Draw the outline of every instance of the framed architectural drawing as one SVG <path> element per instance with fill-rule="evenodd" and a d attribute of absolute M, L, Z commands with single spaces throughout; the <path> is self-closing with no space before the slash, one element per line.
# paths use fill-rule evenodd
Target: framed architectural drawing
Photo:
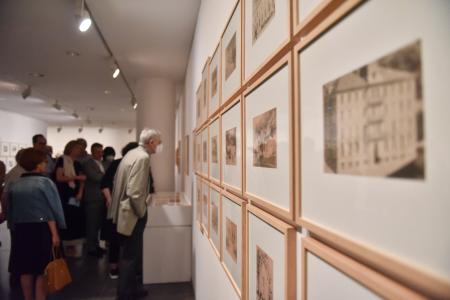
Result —
<path fill-rule="evenodd" d="M 221 147 L 220 120 L 220 116 L 213 120 L 210 124 L 209 129 L 209 142 L 210 148 L 209 146 L 210 151 L 209 156 L 209 165 L 210 167 L 209 172 L 210 176 L 210 180 L 214 182 L 215 184 L 220 185 L 221 181 L 220 173 L 221 163 Z"/>
<path fill-rule="evenodd" d="M 242 75 L 242 59 L 241 51 L 242 53 L 241 40 L 241 1 L 237 1 L 236 5 L 224 31 L 221 41 L 222 62 L 221 79 L 221 87 L 222 103 L 224 103 L 241 87 Z"/>
<path fill-rule="evenodd" d="M 449 9 L 449 2 L 394 1 L 366 1 L 337 23 L 340 16 L 339 9 L 325 23 L 336 24 L 325 31 L 315 31 L 296 46 L 295 52 L 296 138 L 299 142 L 298 156 L 296 191 L 298 202 L 297 220 L 300 224 L 328 241 L 332 240 L 348 253 L 370 266 L 391 274 L 398 281 L 423 293 L 430 298 L 445 298 L 450 296 L 450 266 L 447 261 L 450 250 L 450 220 L 443 212 L 450 211 L 450 192 L 446 178 L 450 170 L 450 164 L 446 163 L 450 151 L 449 120 L 444 112 L 450 111 L 450 102 L 444 100 L 450 89 L 444 78 L 450 78 L 450 61 L 445 58 L 450 49 L 450 35 L 436 35 L 436 28 L 449 28 L 449 18 L 441 12 Z M 383 24 L 373 24 L 378 18 L 383 18 Z M 394 28 L 386 24 L 399 24 Z"/>
<path fill-rule="evenodd" d="M 273 56 L 277 52 L 290 41 L 290 1 L 292 0 L 245 0 L 244 17 L 244 81 L 246 81 L 259 70 L 261 66 L 270 60 Z"/>
<path fill-rule="evenodd" d="M 14 157 L 10 156 L 11 157 L 7 157 L 5 162 L 4 162 L 6 166 L 6 172 L 8 172 L 16 165 L 16 161 Z"/>
<path fill-rule="evenodd" d="M 222 229 L 221 214 L 221 198 L 220 189 L 211 183 L 210 188 L 210 196 L 209 219 L 210 228 L 209 233 L 209 238 L 214 251 L 218 258 L 221 260 L 221 233 Z"/>
<path fill-rule="evenodd" d="M 222 141 L 221 149 L 222 153 L 222 183 L 223 187 L 240 195 L 242 194 L 242 123 L 241 96 L 240 96 L 223 110 L 221 115 Z"/>
<path fill-rule="evenodd" d="M 302 260 L 302 271 L 301 275 L 302 281 L 302 300 L 315 299 L 359 299 L 363 300 L 382 299 L 425 299 L 424 297 L 402 286 L 394 281 L 323 244 L 311 238 L 307 237 L 302 239 L 302 243 L 301 254 L 298 258 Z"/>
<path fill-rule="evenodd" d="M 245 195 L 254 203 L 287 220 L 293 220 L 293 187 L 292 176 L 293 172 L 292 161 L 292 121 L 291 114 L 292 108 L 290 53 L 272 67 L 269 71 L 247 90 L 244 95 L 245 135 L 244 145 L 245 153 Z"/>
<path fill-rule="evenodd" d="M 190 157 L 190 140 L 189 135 L 186 135 L 184 139 L 184 145 L 185 143 L 184 152 L 184 170 L 185 175 L 189 175 L 190 169 L 189 163 Z"/>
<path fill-rule="evenodd" d="M 200 127 L 202 125 L 203 111 L 202 113 L 203 105 L 203 92 L 202 81 L 196 91 L 196 127 Z"/>
<path fill-rule="evenodd" d="M 1 151 L 1 156 L 8 157 L 10 154 L 10 143 L 6 142 L 2 142 L 0 143 Z"/>
<path fill-rule="evenodd" d="M 286 300 L 295 298 L 295 275 L 296 265 L 295 260 L 296 238 L 296 232 L 294 228 L 289 225 L 253 206 L 248 206 L 248 272 L 248 300 L 265 299 L 282 299 Z"/>
<path fill-rule="evenodd" d="M 209 185 L 207 181 L 203 180 L 202 181 L 202 203 L 201 208 L 202 206 L 202 212 L 201 223 L 203 231 L 205 235 L 205 236 L 209 236 Z"/>
<path fill-rule="evenodd" d="M 15 157 L 17 153 L 20 149 L 19 148 L 19 144 L 17 143 L 11 143 L 10 146 L 10 156 Z"/>
<path fill-rule="evenodd" d="M 245 286 L 246 242 L 246 202 L 239 198 L 227 192 L 222 192 L 222 237 L 222 263 L 226 273 L 230 279 L 233 286 L 240 298 L 245 294 Z"/>
<path fill-rule="evenodd" d="M 210 116 L 214 114 L 220 106 L 221 102 L 221 47 L 220 42 L 216 48 L 214 53 L 211 59 L 209 67 L 209 114 Z"/>
<path fill-rule="evenodd" d="M 202 186 L 202 181 L 200 177 L 198 176 L 196 176 L 196 202 L 195 204 L 196 208 L 195 213 L 196 211 L 196 217 L 195 219 L 200 229 L 202 229 L 202 225 L 201 227 L 202 221 L 202 203 L 203 199 Z"/>
<path fill-rule="evenodd" d="M 201 154 L 202 152 L 201 159 L 201 174 L 206 178 L 208 178 L 209 174 L 208 175 L 209 168 L 208 161 L 209 151 L 209 147 L 208 143 L 209 139 L 209 128 L 206 126 L 203 130 L 201 134 Z"/>
<path fill-rule="evenodd" d="M 204 65 L 202 72 L 202 119 L 202 123 L 206 122 L 209 116 L 209 105 L 208 101 L 209 97 L 209 84 L 210 86 L 209 79 L 209 69 L 210 57 L 208 57 Z"/>

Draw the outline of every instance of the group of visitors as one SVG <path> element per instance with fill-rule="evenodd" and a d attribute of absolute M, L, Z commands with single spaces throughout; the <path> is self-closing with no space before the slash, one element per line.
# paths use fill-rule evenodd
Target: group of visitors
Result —
<path fill-rule="evenodd" d="M 80 247 L 85 241 L 87 255 L 96 258 L 103 257 L 107 248 L 110 267 L 109 274 L 111 278 L 119 278 L 118 287 L 118 299 L 137 299 L 145 296 L 146 292 L 142 287 L 142 265 L 143 233 L 147 219 L 147 206 L 146 201 L 149 194 L 154 192 L 150 163 L 150 155 L 162 151 L 161 135 L 157 130 L 145 129 L 141 133 L 139 143 L 130 142 L 122 150 L 122 158 L 115 160 L 115 150 L 109 146 L 105 148 L 99 143 L 93 143 L 88 154 L 86 140 L 80 138 L 67 143 L 61 156 L 55 160 L 45 138 L 41 133 L 32 137 L 33 147 L 20 150 L 16 156 L 17 165 L 5 175 L 5 165 L 0 161 L 0 191 L 2 208 L 0 216 L 0 222 L 7 221 L 11 236 L 11 250 L 8 270 L 12 279 L 17 278 L 20 282 L 25 300 L 38 299 L 46 299 L 46 288 L 43 274 L 46 266 L 52 259 L 52 248 L 61 247 L 65 256 L 80 256 Z M 106 240 L 107 247 L 100 248 L 100 239 Z"/>

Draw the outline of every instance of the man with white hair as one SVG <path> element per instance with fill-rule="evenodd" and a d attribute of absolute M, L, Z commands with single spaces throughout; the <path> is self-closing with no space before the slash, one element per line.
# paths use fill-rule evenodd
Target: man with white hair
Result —
<path fill-rule="evenodd" d="M 117 232 L 123 235 L 122 248 L 119 266 L 118 299 L 136 299 L 145 297 L 148 293 L 143 289 L 142 276 L 143 235 L 147 219 L 147 207 L 146 200 L 152 188 L 150 166 L 150 155 L 161 152 L 162 148 L 161 134 L 157 130 L 145 128 L 141 133 L 138 147 L 128 152 L 122 160 L 115 175 L 111 206 L 109 207 L 108 216 L 113 222 L 117 224 Z"/>

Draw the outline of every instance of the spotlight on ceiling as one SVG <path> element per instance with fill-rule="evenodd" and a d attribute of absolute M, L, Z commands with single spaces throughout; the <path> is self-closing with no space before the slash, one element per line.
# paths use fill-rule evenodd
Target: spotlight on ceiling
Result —
<path fill-rule="evenodd" d="M 79 117 L 79 116 L 75 110 L 72 114 L 72 116 L 76 119 L 80 118 Z"/>
<path fill-rule="evenodd" d="M 59 126 L 57 129 L 57 131 L 58 133 L 62 131 L 62 126 Z"/>
<path fill-rule="evenodd" d="M 100 127 L 98 131 L 100 134 L 103 132 L 104 128 L 102 127 Z"/>
<path fill-rule="evenodd" d="M 78 128 L 78 132 L 81 133 L 83 131 L 83 127 L 82 126 Z"/>
<path fill-rule="evenodd" d="M 133 129 L 128 129 L 128 133 L 131 134 L 133 131 Z"/>
<path fill-rule="evenodd" d="M 120 73 L 120 69 L 117 67 L 115 67 L 114 70 L 113 75 L 112 75 L 115 80 L 119 75 Z"/>
<path fill-rule="evenodd" d="M 28 98 L 31 94 L 32 90 L 31 91 L 31 86 L 28 86 L 23 90 L 21 95 L 24 100 Z"/>
<path fill-rule="evenodd" d="M 55 101 L 55 103 L 51 106 L 54 108 L 59 111 L 63 108 L 62 107 L 58 102 L 59 101 Z"/>
<path fill-rule="evenodd" d="M 136 110 L 138 106 L 137 100 L 134 98 L 131 99 L 131 104 L 134 110 Z"/>
<path fill-rule="evenodd" d="M 82 1 L 81 10 L 81 16 L 79 26 L 79 31 L 84 32 L 85 32 L 91 27 L 92 23 L 92 21 L 89 14 L 85 9 L 84 6 L 85 6 L 85 2 L 84 0 Z"/>

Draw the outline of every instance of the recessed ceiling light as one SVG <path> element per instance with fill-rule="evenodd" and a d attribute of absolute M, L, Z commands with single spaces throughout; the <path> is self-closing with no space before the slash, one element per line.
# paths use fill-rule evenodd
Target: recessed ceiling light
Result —
<path fill-rule="evenodd" d="M 29 72 L 28 75 L 32 77 L 39 78 L 41 78 L 45 76 L 44 74 L 36 72 Z"/>
<path fill-rule="evenodd" d="M 80 53 L 75 51 L 66 51 L 66 55 L 73 57 L 77 57 L 80 56 Z"/>
<path fill-rule="evenodd" d="M 104 94 L 109 95 L 107 94 L 111 94 L 111 91 L 110 90 L 106 90 L 105 89 Z"/>

